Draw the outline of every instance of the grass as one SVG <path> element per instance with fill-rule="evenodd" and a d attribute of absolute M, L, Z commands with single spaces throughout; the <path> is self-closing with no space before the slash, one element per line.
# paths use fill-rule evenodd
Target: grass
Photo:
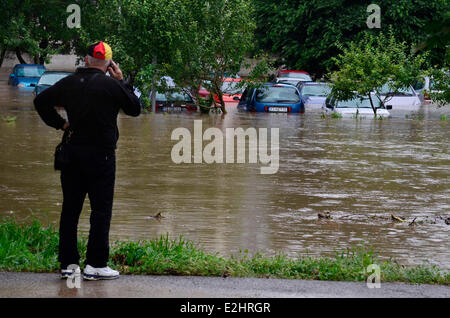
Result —
<path fill-rule="evenodd" d="M 355 248 L 341 253 L 336 253 L 334 257 L 324 257 L 318 258 L 309 256 L 293 259 L 281 254 L 273 256 L 266 256 L 262 254 L 249 255 L 246 251 L 225 258 L 216 253 L 208 253 L 199 248 L 192 242 L 181 238 L 171 239 L 166 235 L 149 241 L 118 241 L 112 244 L 110 254 L 110 266 L 126 274 L 172 275 L 276 278 L 329 280 L 334 281 L 365 281 L 370 274 L 365 271 L 369 264 L 378 264 L 381 268 L 381 282 L 402 282 L 450 285 L 450 273 L 431 265 L 408 267 L 400 265 L 393 261 L 379 261 L 375 253 L 362 247 Z M 6 218 L 0 224 L 0 271 L 58 272 L 59 266 L 57 261 L 58 241 L 58 232 L 52 227 L 44 227 L 38 220 L 28 224 L 20 224 L 11 218 Z M 86 252 L 86 238 L 79 240 L 79 251 L 83 262 Z"/>
<path fill-rule="evenodd" d="M 332 118 L 342 118 L 343 117 L 342 114 L 334 112 L 332 112 L 331 117 Z"/>
<path fill-rule="evenodd" d="M 10 123 L 15 122 L 17 120 L 17 116 L 4 116 L 2 117 L 5 122 Z"/>

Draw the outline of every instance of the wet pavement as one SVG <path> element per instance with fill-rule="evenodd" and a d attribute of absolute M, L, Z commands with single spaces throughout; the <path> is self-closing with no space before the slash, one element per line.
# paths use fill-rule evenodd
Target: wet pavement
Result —
<path fill-rule="evenodd" d="M 421 297 L 446 298 L 450 297 L 450 287 L 446 286 L 424 285 L 417 285 L 398 283 L 381 283 L 380 288 L 368 288 L 365 283 L 347 282 L 336 282 L 297 280 L 269 279 L 243 278 L 187 277 L 161 276 L 122 276 L 118 279 L 107 281 L 81 281 L 80 288 L 68 288 L 66 280 L 61 280 L 57 274 L 17 273 L 8 273 L 0 272 L 0 297 L 40 297 L 44 298 L 67 297 L 83 297 L 87 298 L 98 297 L 140 297 L 163 298 L 279 298 L 308 298 L 312 297 L 343 298 L 351 297 L 378 298 L 400 298 L 405 297 L 412 298 Z"/>

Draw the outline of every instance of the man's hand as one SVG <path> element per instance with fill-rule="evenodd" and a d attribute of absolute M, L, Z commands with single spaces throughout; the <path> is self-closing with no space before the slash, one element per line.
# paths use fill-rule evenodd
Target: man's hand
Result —
<path fill-rule="evenodd" d="M 119 67 L 118 67 L 114 61 L 111 61 L 111 65 L 108 67 L 108 71 L 113 78 L 117 80 L 123 80 L 123 76 L 122 72 Z"/>
<path fill-rule="evenodd" d="M 63 130 L 65 130 L 70 126 L 69 122 L 66 121 L 64 125 L 63 126 Z"/>

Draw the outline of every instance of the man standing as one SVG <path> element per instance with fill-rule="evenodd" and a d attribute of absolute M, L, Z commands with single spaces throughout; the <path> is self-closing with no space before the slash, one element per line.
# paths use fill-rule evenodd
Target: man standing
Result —
<path fill-rule="evenodd" d="M 86 68 L 78 68 L 74 74 L 63 79 L 37 96 L 34 101 L 35 108 L 45 123 L 53 128 L 65 130 L 65 135 L 70 137 L 66 148 L 69 160 L 68 166 L 61 169 L 61 182 L 63 194 L 63 203 L 60 221 L 60 236 L 58 260 L 61 264 L 61 278 L 66 278 L 73 273 L 67 268 L 73 264 L 79 265 L 79 255 L 77 247 L 77 230 L 79 217 L 87 193 L 91 204 L 90 226 L 85 267 L 83 274 L 85 279 L 93 280 L 119 278 L 119 272 L 107 267 L 109 255 L 109 234 L 112 211 L 115 176 L 115 150 L 118 137 L 117 116 L 121 108 L 126 115 L 137 116 L 141 113 L 139 99 L 134 95 L 132 86 L 124 82 L 122 72 L 112 60 L 112 51 L 108 44 L 100 42 L 88 46 L 88 54 L 85 58 Z M 55 107 L 65 108 L 68 118 L 67 122 L 58 114 Z M 108 71 L 111 77 L 104 75 Z"/>

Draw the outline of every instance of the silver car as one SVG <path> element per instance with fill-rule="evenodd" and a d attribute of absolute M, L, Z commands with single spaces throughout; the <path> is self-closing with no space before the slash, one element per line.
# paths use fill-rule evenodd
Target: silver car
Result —
<path fill-rule="evenodd" d="M 392 106 L 392 109 L 395 110 L 418 111 L 422 103 L 418 95 L 412 87 L 412 86 L 406 87 L 408 88 L 401 89 L 394 93 L 391 92 L 387 84 L 382 87 L 381 93 L 381 100 L 386 106 L 388 105 Z"/>
<path fill-rule="evenodd" d="M 321 109 L 328 115 L 336 114 L 340 117 L 346 117 L 369 118 L 374 118 L 374 114 L 375 115 L 368 97 L 364 97 L 362 98 L 358 97 L 348 100 L 338 100 L 330 96 L 329 95 Z M 376 112 L 377 117 L 390 117 L 390 112 L 386 109 L 390 109 L 390 106 L 378 108 L 376 107 L 380 107 L 380 101 L 374 95 L 372 98 L 374 105 L 377 109 Z"/>

